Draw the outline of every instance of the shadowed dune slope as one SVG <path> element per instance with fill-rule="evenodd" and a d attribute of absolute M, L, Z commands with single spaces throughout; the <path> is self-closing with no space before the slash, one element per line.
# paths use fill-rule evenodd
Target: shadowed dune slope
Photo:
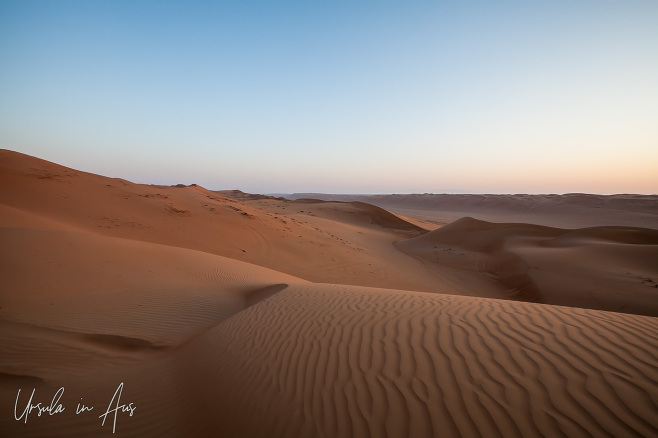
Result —
<path fill-rule="evenodd" d="M 227 318 L 263 297 L 270 285 L 305 281 L 286 274 L 223 257 L 192 250 L 74 231 L 21 228 L 0 228 L 0 276 L 3 280 L 0 292 L 0 322 L 35 323 L 42 327 L 75 332 L 79 331 L 141 338 L 158 344 L 173 345 L 202 328 Z"/>
<path fill-rule="evenodd" d="M 418 237 L 399 242 L 396 246 L 431 266 L 452 266 L 459 269 L 488 273 L 512 299 L 658 316 L 658 230 L 626 227 L 599 227 L 571 230 L 524 224 L 494 224 L 470 218 L 463 218 L 446 226 Z"/>
<path fill-rule="evenodd" d="M 136 397 L 136 402 L 146 413 L 162 404 L 157 398 L 164 381 L 147 380 L 154 378 L 163 379 L 165 374 L 150 367 L 205 331 L 235 314 L 283 290 L 292 282 L 304 284 L 304 280 L 254 265 L 198 251 L 76 231 L 53 229 L 2 227 L 0 231 L 0 368 L 0 427 L 4 436 L 87 436 L 111 434 L 111 429 L 101 427 L 98 415 L 79 416 L 72 414 L 76 404 L 83 397 L 88 406 L 105 409 L 119 382 L 129 382 L 127 395 L 143 381 L 151 382 Z M 34 402 L 48 404 L 59 387 L 65 387 L 64 405 L 67 411 L 56 416 L 31 414 L 28 423 L 12 419 L 15 405 L 25 406 L 32 388 L 36 391 Z M 156 436 L 150 432 L 140 432 L 140 421 L 152 421 L 166 425 L 169 436 L 186 436 L 175 419 L 175 413 L 165 409 L 156 419 L 139 414 L 133 428 L 129 428 L 129 436 Z M 147 379 L 132 379 L 136 369 L 149 365 Z M 17 403 L 17 392 L 21 388 L 23 393 L 22 403 Z"/>

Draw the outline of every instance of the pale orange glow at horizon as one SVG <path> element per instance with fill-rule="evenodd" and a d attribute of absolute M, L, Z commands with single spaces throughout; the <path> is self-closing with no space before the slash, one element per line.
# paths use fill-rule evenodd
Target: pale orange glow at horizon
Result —
<path fill-rule="evenodd" d="M 19 3 L 0 5 L 0 58 L 7 67 L 0 72 L 0 146 L 80 169 L 142 183 L 196 183 L 212 189 L 236 188 L 260 193 L 324 192 L 343 193 L 430 192 L 453 190 L 476 192 L 533 192 L 658 193 L 658 3 L 601 1 L 594 5 L 555 0 L 548 5 L 520 3 L 463 5 L 447 2 L 390 4 L 379 8 L 351 5 L 318 4 L 302 10 L 290 5 L 263 5 L 260 12 L 225 10 L 226 5 L 174 5 L 156 21 L 102 3 L 79 8 L 57 3 L 31 9 Z"/>

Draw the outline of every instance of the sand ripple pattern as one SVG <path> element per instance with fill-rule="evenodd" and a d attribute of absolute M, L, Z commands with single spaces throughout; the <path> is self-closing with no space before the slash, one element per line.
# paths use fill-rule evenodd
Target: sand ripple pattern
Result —
<path fill-rule="evenodd" d="M 200 367 L 197 356 L 185 354 L 196 372 L 206 372 L 212 385 L 186 388 L 190 399 L 198 399 L 199 390 L 206 395 L 204 403 L 218 398 L 231 402 L 213 412 L 217 427 L 230 432 L 229 436 L 386 437 L 563 437 L 584 436 L 607 437 L 658 437 L 658 318 L 517 302 L 327 285 L 295 285 L 290 287 L 226 320 L 185 348 L 205 352 L 206 363 Z M 197 424 L 201 434 L 208 425 Z"/>

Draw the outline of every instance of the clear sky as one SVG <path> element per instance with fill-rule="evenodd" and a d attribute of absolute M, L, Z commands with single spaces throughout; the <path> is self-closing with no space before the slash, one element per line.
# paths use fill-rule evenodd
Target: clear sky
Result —
<path fill-rule="evenodd" d="M 163 1 L 0 1 L 0 146 L 80 169 L 142 183 L 197 183 L 211 189 L 239 189 L 257 193 L 293 192 L 373 193 L 438 192 L 449 189 L 494 193 L 658 193 L 658 0 L 436 1 L 227 1 L 223 2 Z"/>

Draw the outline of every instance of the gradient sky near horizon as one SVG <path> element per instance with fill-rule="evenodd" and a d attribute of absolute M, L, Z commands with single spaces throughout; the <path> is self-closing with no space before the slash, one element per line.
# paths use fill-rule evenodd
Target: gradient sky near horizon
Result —
<path fill-rule="evenodd" d="M 658 193 L 658 0 L 446 1 L 114 1 L 0 1 L 0 146 L 94 173 L 154 184 L 197 183 L 211 189 L 238 189 L 256 193 L 324 192 L 338 193 L 391 193 L 460 191 L 479 193 Z"/>

